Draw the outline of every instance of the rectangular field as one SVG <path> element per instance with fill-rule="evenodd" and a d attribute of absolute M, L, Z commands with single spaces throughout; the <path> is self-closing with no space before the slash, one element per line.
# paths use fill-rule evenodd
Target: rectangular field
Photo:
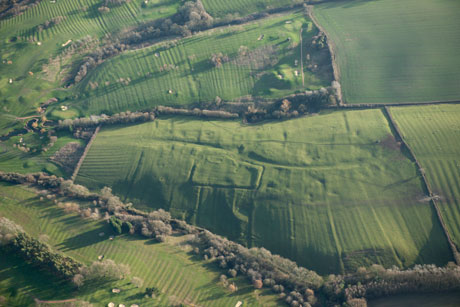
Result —
<path fill-rule="evenodd" d="M 54 248 L 86 264 L 96 261 L 99 255 L 104 255 L 105 259 L 111 259 L 119 263 L 129 264 L 131 271 L 131 277 L 136 276 L 144 280 L 143 288 L 138 289 L 128 283 L 130 279 L 110 284 L 103 284 L 93 288 L 86 287 L 78 291 L 71 285 L 58 282 L 29 266 L 22 261 L 0 251 L 0 294 L 9 297 L 12 289 L 16 289 L 18 294 L 10 300 L 8 306 L 32 306 L 34 297 L 44 300 L 76 299 L 88 301 L 96 306 L 107 306 L 108 302 L 124 303 L 128 306 L 135 303 L 144 306 L 176 306 L 180 304 L 202 306 L 232 306 L 238 301 L 242 301 L 248 306 L 278 306 L 277 296 L 268 294 L 269 290 L 253 292 L 253 287 L 240 277 L 234 279 L 240 290 L 235 293 L 231 293 L 218 283 L 219 271 L 212 269 L 213 265 L 190 254 L 180 243 L 183 237 L 171 237 L 165 242 L 160 244 L 137 237 L 127 236 L 118 236 L 111 242 L 108 237 L 114 234 L 106 221 L 92 221 L 73 213 L 66 213 L 51 201 L 40 201 L 35 193 L 21 186 L 11 186 L 0 183 L 0 216 L 4 216 L 22 226 L 30 235 L 44 239 Z M 147 298 L 141 293 L 145 287 L 157 287 L 162 292 L 155 299 Z M 113 295 L 110 290 L 115 287 L 122 290 L 120 294 Z"/>
<path fill-rule="evenodd" d="M 332 1 L 316 6 L 314 12 L 319 22 L 325 29 L 334 43 L 340 74 L 344 98 L 347 103 L 376 103 L 460 100 L 460 58 L 457 53 L 460 48 L 460 20 L 457 13 L 460 9 L 460 2 L 449 0 L 392 0 L 370 1 L 352 0 L 350 1 Z"/>
<path fill-rule="evenodd" d="M 430 105 L 432 106 L 412 107 L 397 107 L 391 108 L 391 112 L 402 132 L 404 137 L 409 145 L 414 151 L 424 170 L 434 193 L 438 195 L 440 199 L 439 202 L 443 217 L 448 227 L 448 230 L 458 248 L 460 245 L 460 119 L 460 105 Z"/>
<path fill-rule="evenodd" d="M 213 121 L 172 118 L 124 128 L 106 128 L 101 130 L 82 166 L 76 182 L 95 189 L 108 185 L 117 193 L 141 208 L 166 208 L 179 217 L 250 246 L 263 246 L 274 252 L 295 260 L 300 264 L 322 273 L 336 273 L 375 263 L 405 267 L 418 263 L 444 264 L 452 259 L 445 238 L 431 206 L 420 200 L 424 197 L 421 181 L 415 166 L 400 149 L 381 110 L 368 110 L 328 113 L 317 116 L 255 126 L 246 126 L 234 121 Z M 244 172 L 234 172 L 236 165 L 245 166 Z"/>

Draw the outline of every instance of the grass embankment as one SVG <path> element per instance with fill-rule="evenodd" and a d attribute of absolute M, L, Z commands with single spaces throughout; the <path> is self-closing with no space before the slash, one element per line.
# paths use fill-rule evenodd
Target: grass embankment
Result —
<path fill-rule="evenodd" d="M 406 141 L 411 147 L 422 166 L 433 191 L 439 198 L 438 203 L 449 232 L 458 248 L 460 244 L 460 134 L 460 105 L 432 105 L 434 106 L 410 107 L 392 107 L 391 111 L 400 128 Z"/>
<path fill-rule="evenodd" d="M 122 128 L 105 128 L 101 130 L 81 168 L 77 182 L 93 188 L 109 185 L 118 193 L 141 208 L 166 208 L 177 216 L 250 246 L 263 246 L 274 252 L 295 260 L 303 266 L 324 273 L 354 270 L 357 266 L 378 263 L 386 265 L 410 266 L 415 263 L 429 263 L 444 264 L 451 259 L 448 246 L 432 207 L 428 203 L 420 201 L 424 196 L 421 180 L 414 165 L 399 148 L 392 135 L 388 123 L 380 110 L 345 111 L 257 126 L 246 126 L 234 121 L 214 121 L 188 120 L 180 118 L 157 120 L 151 123 Z"/>
<path fill-rule="evenodd" d="M 310 45 L 312 37 L 317 34 L 317 30 L 309 19 L 300 12 L 290 14 L 278 15 L 241 26 L 226 27 L 203 32 L 192 37 L 176 41 L 157 44 L 149 47 L 123 54 L 107 61 L 96 69 L 77 87 L 84 95 L 72 103 L 83 108 L 89 114 L 109 113 L 129 110 L 133 111 L 161 105 L 187 105 L 205 102 L 210 103 L 214 102 L 217 96 L 225 100 L 231 100 L 246 96 L 273 98 L 283 97 L 298 91 L 330 86 L 332 78 L 330 61 L 324 53 L 313 49 Z M 305 87 L 303 87 L 300 69 L 300 41 L 299 32 L 303 28 L 303 43 L 304 53 L 310 53 L 309 63 L 319 65 L 318 71 L 314 72 L 307 69 L 307 64 L 305 59 Z M 211 60 L 214 55 L 221 64 L 215 65 Z"/>
<path fill-rule="evenodd" d="M 230 293 L 218 283 L 220 272 L 214 269 L 214 265 L 190 255 L 185 247 L 180 245 L 184 237 L 171 237 L 164 243 L 158 243 L 132 236 L 118 236 L 112 241 L 108 240 L 113 231 L 104 221 L 90 221 L 72 213 L 68 214 L 49 201 L 40 201 L 36 194 L 24 187 L 0 184 L 0 216 L 4 216 L 20 225 L 30 234 L 43 239 L 44 235 L 48 236 L 47 241 L 52 247 L 86 264 L 96 261 L 98 256 L 102 255 L 119 263 L 129 264 L 132 276 L 136 276 L 145 280 L 142 289 L 137 289 L 126 280 L 109 284 L 84 287 L 81 291 L 77 291 L 71 286 L 55 280 L 9 255 L 0 254 L 0 294 L 9 299 L 8 306 L 19 306 L 32 305 L 34 297 L 44 300 L 74 299 L 88 301 L 98 306 L 106 306 L 108 302 L 123 303 L 128 306 L 134 303 L 144 306 L 160 306 L 186 304 L 194 304 L 198 306 L 234 306 L 238 300 L 249 306 L 277 306 L 276 296 L 269 294 L 268 290 L 253 290 L 253 287 L 241 278 L 234 279 L 239 288 L 238 292 Z M 140 293 L 147 287 L 157 287 L 162 293 L 155 299 L 147 299 Z M 119 294 L 111 294 L 111 288 L 119 288 L 123 291 Z"/>
<path fill-rule="evenodd" d="M 320 24 L 326 29 L 335 45 L 336 55 L 340 71 L 344 100 L 348 103 L 375 103 L 441 101 L 460 99 L 460 59 L 457 51 L 460 47 L 460 25 L 457 13 L 460 9 L 460 2 L 445 0 L 410 0 L 402 2 L 397 0 L 375 1 L 355 1 L 332 1 L 316 6 L 314 12 Z"/>

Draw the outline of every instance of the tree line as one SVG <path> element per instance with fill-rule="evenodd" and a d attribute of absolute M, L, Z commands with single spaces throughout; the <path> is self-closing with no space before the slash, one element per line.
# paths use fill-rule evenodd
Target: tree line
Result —
<path fill-rule="evenodd" d="M 39 4 L 41 0 L 4 0 L 0 1 L 0 19 L 12 17 L 22 14 L 24 11 Z"/>
<path fill-rule="evenodd" d="M 90 200 L 99 209 L 106 212 L 104 217 L 117 233 L 136 234 L 161 241 L 173 233 L 194 234 L 194 238 L 189 243 L 194 247 L 193 251 L 205 259 L 211 260 L 226 273 L 224 279 L 241 275 L 246 277 L 257 288 L 266 287 L 277 293 L 289 306 L 314 306 L 318 305 L 335 306 L 346 304 L 350 306 L 365 306 L 367 299 L 397 294 L 438 292 L 460 290 L 460 267 L 451 262 L 443 268 L 432 265 L 417 265 L 410 269 L 402 270 L 396 267 L 390 268 L 374 265 L 368 268 L 361 267 L 357 271 L 343 275 L 331 275 L 323 278 L 315 272 L 298 266 L 295 262 L 274 254 L 263 248 L 248 248 L 196 226 L 190 225 L 184 221 L 175 219 L 167 212 L 161 209 L 149 213 L 133 208 L 131 203 L 123 203 L 107 186 L 98 193 L 89 192 L 87 188 L 55 176 L 42 173 L 24 174 L 0 172 L 0 180 L 18 184 L 27 183 L 46 189 L 55 195 L 59 195 L 81 200 Z M 9 233 L 4 233 L 0 222 L 0 243 L 12 235 Z M 90 276 L 86 278 L 80 269 L 74 276 L 79 274 L 84 277 L 76 277 L 77 281 L 91 280 Z M 12 233 L 20 232 L 20 228 L 13 227 Z"/>
<path fill-rule="evenodd" d="M 69 281 L 71 280 L 78 286 L 82 286 L 85 281 L 91 281 L 106 282 L 118 279 L 124 279 L 129 273 L 129 267 L 122 264 L 117 264 L 111 260 L 105 260 L 102 262 L 93 262 L 90 266 L 86 266 L 72 258 L 53 251 L 47 244 L 39 240 L 28 235 L 21 227 L 5 217 L 0 217 L 0 246 L 3 252 L 9 253 L 20 257 L 29 264 L 53 275 L 61 279 Z"/>

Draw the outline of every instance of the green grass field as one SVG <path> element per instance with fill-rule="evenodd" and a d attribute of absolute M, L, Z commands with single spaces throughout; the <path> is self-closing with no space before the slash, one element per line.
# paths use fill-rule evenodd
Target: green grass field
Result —
<path fill-rule="evenodd" d="M 60 88 L 65 78 L 74 68 L 73 63 L 79 61 L 82 55 L 77 53 L 71 54 L 65 53 L 71 45 L 63 46 L 67 41 L 78 42 L 84 39 L 92 41 L 91 50 L 95 49 L 103 37 L 109 33 L 116 33 L 124 28 L 136 25 L 143 21 L 169 16 L 175 13 L 179 5 L 179 0 L 150 0 L 145 9 L 141 5 L 144 0 L 134 0 L 117 7 L 112 7 L 109 13 L 102 14 L 97 9 L 103 2 L 96 0 L 84 0 L 80 1 L 60 0 L 54 3 L 47 1 L 42 1 L 35 7 L 27 10 L 21 15 L 14 17 L 0 20 L 0 102 L 2 117 L 0 127 L 1 135 L 21 126 L 13 121 L 15 117 L 34 115 L 38 106 L 52 97 L 57 97 L 62 100 L 74 94 L 71 89 Z M 42 31 L 38 31 L 37 26 L 59 16 L 66 17 L 62 22 Z M 11 78 L 13 83 L 8 83 Z"/>
<path fill-rule="evenodd" d="M 108 185 L 142 209 L 164 207 L 177 216 L 250 246 L 263 246 L 274 252 L 295 260 L 302 265 L 322 273 L 352 270 L 361 265 L 376 263 L 387 265 L 409 266 L 415 263 L 432 263 L 443 264 L 452 259 L 447 244 L 433 210 L 429 204 L 418 201 L 424 196 L 420 178 L 413 163 L 400 151 L 392 136 L 388 123 L 380 110 L 327 113 L 317 116 L 261 125 L 247 126 L 235 121 L 207 121 L 172 118 L 124 128 L 105 128 L 100 132 L 82 166 L 77 181 L 94 189 Z"/>
<path fill-rule="evenodd" d="M 112 259 L 119 263 L 129 264 L 132 275 L 144 279 L 143 289 L 154 286 L 162 292 L 155 300 L 145 298 L 139 294 L 141 290 L 137 289 L 126 280 L 96 287 L 84 288 L 80 291 L 45 276 L 17 259 L 0 253 L 0 294 L 10 299 L 7 306 L 21 306 L 32 305 L 34 297 L 44 300 L 56 300 L 74 298 L 91 302 L 97 306 L 106 306 L 108 302 L 123 303 L 128 306 L 134 303 L 144 306 L 176 306 L 180 304 L 202 306 L 232 306 L 241 300 L 247 306 L 277 306 L 276 296 L 268 294 L 268 290 L 255 290 L 242 278 L 234 279 L 240 290 L 232 294 L 218 284 L 219 272 L 214 265 L 190 255 L 180 243 L 183 237 L 172 237 L 166 242 L 160 244 L 136 237 L 126 236 L 118 236 L 112 242 L 108 238 L 113 232 L 106 222 L 86 220 L 75 214 L 67 214 L 52 203 L 40 201 L 36 195 L 24 187 L 0 184 L 0 216 L 4 216 L 23 226 L 28 233 L 34 236 L 47 235 L 49 244 L 54 248 L 88 264 L 96 260 L 99 255 L 105 255 L 105 259 Z M 113 286 L 123 290 L 120 294 L 110 293 Z M 11 299 L 10 293 L 15 291 L 17 295 Z M 98 236 L 103 231 L 105 236 Z"/>
<path fill-rule="evenodd" d="M 157 105 L 187 105 L 203 102 L 213 102 L 217 96 L 225 100 L 231 100 L 246 96 L 277 98 L 286 96 L 297 91 L 330 86 L 332 76 L 327 59 L 319 59 L 325 63 L 325 69 L 315 74 L 305 68 L 305 87 L 303 87 L 300 69 L 300 57 L 299 34 L 301 27 L 305 29 L 303 33 L 304 52 L 311 52 L 313 61 L 318 61 L 315 55 L 316 51 L 310 51 L 307 47 L 311 39 L 317 32 L 312 23 L 301 13 L 296 13 L 276 16 L 241 26 L 227 27 L 203 32 L 192 37 L 172 42 L 162 43 L 121 55 L 105 62 L 90 74 L 77 88 L 83 95 L 72 103 L 83 108 L 87 114 L 94 114 L 151 108 Z M 221 67 L 215 67 L 211 61 L 212 56 L 219 53 L 228 56 L 228 61 L 223 63 Z"/>
<path fill-rule="evenodd" d="M 434 193 L 440 196 L 440 207 L 444 220 L 448 226 L 448 230 L 458 248 L 460 245 L 460 124 L 459 120 L 460 116 L 460 105 L 438 105 L 434 106 L 391 108 L 391 112 L 400 127 L 404 137 L 415 153 L 426 173 L 429 182 L 432 188 Z"/>
<path fill-rule="evenodd" d="M 460 22 L 456 13 L 460 10 L 460 2 L 450 0 L 402 0 L 366 1 L 354 0 L 329 2 L 316 6 L 314 12 L 320 24 L 326 29 L 335 45 L 336 56 L 340 70 L 342 87 L 345 101 L 349 103 L 376 103 L 460 100 L 460 59 L 457 52 L 460 48 Z"/>
<path fill-rule="evenodd" d="M 297 3 L 302 3 L 298 0 L 238 0 L 234 1 L 216 0 L 201 0 L 206 10 L 214 17 L 224 17 L 229 14 L 234 15 L 241 16 L 245 16 L 255 12 L 264 11 L 268 9 L 276 8 L 291 5 Z"/>

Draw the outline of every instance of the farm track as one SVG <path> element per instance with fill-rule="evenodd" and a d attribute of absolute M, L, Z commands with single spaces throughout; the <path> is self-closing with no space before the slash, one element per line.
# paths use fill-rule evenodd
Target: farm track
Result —
<path fill-rule="evenodd" d="M 415 162 L 417 166 L 418 171 L 422 178 L 423 183 L 427 192 L 428 192 L 430 198 L 430 202 L 433 206 L 436 212 L 437 217 L 445 235 L 453 254 L 453 256 L 457 265 L 460 265 L 460 254 L 455 244 L 452 239 L 448 230 L 447 226 L 444 221 L 438 204 L 436 199 L 436 195 L 434 194 L 423 169 L 421 164 L 417 158 L 414 152 L 408 144 L 404 139 L 399 127 L 396 122 L 393 118 L 387 106 L 386 105 L 383 109 L 385 116 L 396 133 L 396 137 L 402 142 L 404 146 L 409 152 L 412 158 Z"/>
<path fill-rule="evenodd" d="M 72 182 L 74 182 L 77 176 L 81 166 L 87 155 L 90 149 L 92 144 L 96 138 L 97 135 L 100 129 L 100 126 L 98 126 L 95 130 L 85 149 L 81 157 L 80 158 L 78 163 L 71 177 Z"/>

